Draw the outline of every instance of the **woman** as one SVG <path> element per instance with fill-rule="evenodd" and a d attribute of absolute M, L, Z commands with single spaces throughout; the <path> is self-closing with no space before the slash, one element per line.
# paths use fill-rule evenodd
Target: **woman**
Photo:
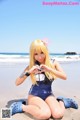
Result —
<path fill-rule="evenodd" d="M 59 78 L 65 80 L 66 80 L 66 75 L 61 67 L 57 61 L 55 60 L 52 62 L 51 62 L 46 44 L 41 40 L 37 40 L 33 41 L 30 47 L 30 60 L 29 67 L 28 65 L 22 74 L 18 79 L 17 77 L 16 84 L 17 86 L 23 83 L 28 76 L 30 76 L 32 81 L 32 85 L 29 92 L 28 97 L 28 105 L 26 105 L 25 106 L 24 101 L 21 101 L 13 103 L 10 108 L 12 109 L 12 115 L 16 113 L 25 112 L 30 114 L 34 116 L 35 118 L 40 119 L 47 119 L 51 116 L 55 118 L 59 118 L 63 117 L 65 109 L 65 108 L 69 108 L 71 107 L 77 109 L 78 107 L 77 103 L 71 99 L 70 98 L 58 97 L 57 100 L 52 92 L 51 86 L 53 81 L 57 78 Z"/>

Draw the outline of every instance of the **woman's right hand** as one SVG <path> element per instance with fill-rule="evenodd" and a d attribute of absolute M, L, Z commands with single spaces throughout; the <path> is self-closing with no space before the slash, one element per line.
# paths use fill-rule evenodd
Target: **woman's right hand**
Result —
<path fill-rule="evenodd" d="M 30 75 L 32 73 L 37 74 L 35 73 L 40 73 L 39 68 L 39 66 L 37 65 L 33 66 L 29 71 Z"/>

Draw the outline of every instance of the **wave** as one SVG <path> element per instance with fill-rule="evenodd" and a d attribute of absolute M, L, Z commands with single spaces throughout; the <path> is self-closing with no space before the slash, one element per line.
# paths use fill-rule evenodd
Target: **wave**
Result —
<path fill-rule="evenodd" d="M 11 63 L 24 62 L 26 63 L 29 62 L 29 55 L 21 54 L 15 54 L 17 55 L 13 54 L 0 54 L 0 63 L 5 63 L 3 62 L 7 63 L 5 62 Z M 56 56 L 52 55 L 50 56 L 51 58 L 51 60 L 56 59 L 57 61 L 64 62 L 68 61 L 66 62 L 71 61 L 80 61 L 80 55 L 65 55 L 61 54 L 63 55 L 54 55 Z"/>
<path fill-rule="evenodd" d="M 0 64 L 2 61 L 2 63 L 6 62 L 4 63 L 9 62 L 7 63 L 11 62 L 9 63 L 13 62 L 11 63 L 16 62 L 28 62 L 29 60 L 29 55 L 25 55 L 15 54 L 17 55 L 13 54 L 9 55 L 11 54 L 0 54 Z"/>

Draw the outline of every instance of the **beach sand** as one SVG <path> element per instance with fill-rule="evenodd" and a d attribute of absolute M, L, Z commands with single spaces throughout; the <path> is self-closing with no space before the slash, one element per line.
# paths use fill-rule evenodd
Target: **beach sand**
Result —
<path fill-rule="evenodd" d="M 31 84 L 30 78 L 26 79 L 24 83 L 19 86 L 16 87 L 15 85 L 15 81 L 16 79 L 22 72 L 25 68 L 27 64 L 28 63 L 0 63 L 0 115 L 1 113 L 0 117 L 2 116 L 1 111 L 1 109 L 9 107 L 12 102 L 22 99 L 27 99 L 28 92 L 30 88 Z M 77 110 L 75 109 L 70 108 L 65 110 L 65 113 L 62 119 L 58 119 L 61 120 L 80 120 L 80 61 L 76 61 L 72 62 L 66 62 L 60 63 L 67 75 L 67 79 L 66 81 L 64 80 L 58 79 L 53 82 L 52 86 L 53 92 L 56 97 L 59 96 L 64 96 L 69 97 L 74 99 L 78 102 L 79 108 Z M 11 120 L 38 120 L 36 119 L 30 115 L 25 113 L 19 113 L 12 116 Z M 52 118 L 51 118 L 48 120 L 56 120 Z M 0 119 L 3 120 L 1 117 Z"/>

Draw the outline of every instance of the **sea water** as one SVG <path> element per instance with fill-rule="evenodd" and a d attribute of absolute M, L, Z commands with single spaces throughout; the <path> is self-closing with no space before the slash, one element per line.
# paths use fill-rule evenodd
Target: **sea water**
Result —
<path fill-rule="evenodd" d="M 8 63 L 8 64 L 21 62 L 28 63 L 29 61 L 29 53 L 0 53 L 0 63 Z M 50 53 L 50 57 L 51 59 L 55 59 L 59 61 L 64 61 L 62 62 L 67 61 L 76 61 L 80 60 L 80 54 L 74 55 L 66 55 L 63 53 Z"/>

